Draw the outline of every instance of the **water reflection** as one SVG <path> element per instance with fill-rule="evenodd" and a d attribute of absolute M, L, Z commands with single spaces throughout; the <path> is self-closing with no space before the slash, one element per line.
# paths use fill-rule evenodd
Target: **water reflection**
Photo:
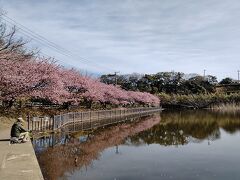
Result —
<path fill-rule="evenodd" d="M 165 112 L 161 114 L 161 122 L 159 114 L 153 116 L 145 117 L 131 123 L 126 123 L 111 127 L 87 134 L 77 134 L 71 135 L 62 133 L 39 140 L 33 142 L 39 162 L 43 172 L 45 179 L 66 179 L 77 171 L 91 167 L 94 160 L 98 160 L 101 156 L 102 152 L 111 147 L 115 147 L 115 153 L 119 155 L 119 145 L 139 147 L 146 144 L 159 144 L 165 147 L 184 145 L 191 143 L 200 143 L 205 140 L 211 145 L 211 141 L 215 141 L 221 138 L 221 134 L 222 130 L 229 134 L 234 134 L 240 130 L 240 123 L 239 114 L 220 114 L 215 112 L 203 111 L 182 111 L 180 112 Z M 140 159 L 142 157 L 136 157 Z"/>
<path fill-rule="evenodd" d="M 220 138 L 220 128 L 224 129 L 227 132 L 232 134 L 240 129 L 240 125 L 239 116 L 236 114 L 228 115 L 230 114 L 220 114 L 215 112 L 197 111 L 185 111 L 183 112 L 166 112 L 162 114 L 162 119 L 160 123 L 149 130 L 142 132 L 135 136 L 129 138 L 132 144 L 139 144 L 140 142 L 148 144 L 153 144 L 153 143 L 167 146 L 172 145 L 183 145 L 192 142 L 199 143 L 207 138 L 210 142 Z"/>
<path fill-rule="evenodd" d="M 89 165 L 90 167 L 93 160 L 97 160 L 100 156 L 103 150 L 109 147 L 116 146 L 116 153 L 118 153 L 118 145 L 122 144 L 127 137 L 132 136 L 140 132 L 148 129 L 152 127 L 160 122 L 160 116 L 153 115 L 153 116 L 144 117 L 133 121 L 135 122 L 121 124 L 117 126 L 107 128 L 97 132 L 85 135 L 86 136 L 79 136 L 82 134 L 76 134 L 72 135 L 61 133 L 63 134 L 54 135 L 44 139 L 35 140 L 33 143 L 39 163 L 43 173 L 45 179 L 54 180 L 60 177 L 64 179 L 68 177 L 64 176 L 66 172 L 71 173 L 83 167 L 87 168 Z M 48 146 L 50 144 L 55 146 L 52 148 Z"/>

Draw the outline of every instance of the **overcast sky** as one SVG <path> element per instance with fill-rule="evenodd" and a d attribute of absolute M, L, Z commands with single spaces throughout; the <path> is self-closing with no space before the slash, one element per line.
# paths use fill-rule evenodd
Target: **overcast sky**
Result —
<path fill-rule="evenodd" d="M 124 73 L 130 73 L 134 72 L 143 73 L 154 73 L 162 71 L 180 71 L 186 73 L 197 73 L 202 74 L 205 68 L 208 74 L 217 75 L 219 79 L 229 76 L 237 79 L 237 70 L 240 69 L 240 1 L 238 0 L 164 0 L 88 0 L 64 1 L 58 0 L 54 1 L 6 0 L 0 0 L 0 7 L 6 11 L 8 16 L 51 41 L 70 51 L 73 55 L 69 57 L 64 56 L 49 47 L 38 42 L 33 39 L 29 45 L 35 47 L 39 47 L 43 53 L 58 59 L 61 64 L 87 70 L 91 72 L 100 72 L 109 73 L 115 70 Z"/>

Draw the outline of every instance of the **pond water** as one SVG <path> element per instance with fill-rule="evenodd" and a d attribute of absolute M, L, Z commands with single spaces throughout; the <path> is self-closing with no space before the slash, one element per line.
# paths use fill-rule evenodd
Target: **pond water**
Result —
<path fill-rule="evenodd" d="M 77 133 L 73 134 L 62 133 L 36 140 L 33 142 L 38 160 L 45 178 L 50 180 L 59 179 L 77 179 L 123 180 L 132 179 L 137 180 L 144 179 L 159 179 L 188 180 L 195 179 L 238 180 L 240 179 L 240 115 L 236 113 L 234 114 L 228 114 L 206 111 L 176 111 L 174 112 L 163 112 L 145 117 L 140 118 L 128 123 L 122 123 L 115 126 L 105 128 L 86 134 Z"/>

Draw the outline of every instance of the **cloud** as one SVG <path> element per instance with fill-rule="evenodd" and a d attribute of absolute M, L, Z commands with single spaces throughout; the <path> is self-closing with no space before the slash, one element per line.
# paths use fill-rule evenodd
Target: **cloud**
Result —
<path fill-rule="evenodd" d="M 236 77 L 236 72 L 240 67 L 238 60 L 240 56 L 239 52 L 240 28 L 239 20 L 240 16 L 240 2 L 236 0 L 229 1 L 221 0 L 204 0 L 200 1 L 190 0 L 144 0 L 140 1 L 136 0 L 129 0 L 115 1 L 107 0 L 99 1 L 95 0 L 91 1 L 86 0 L 76 1 L 23 1 L 11 0 L 6 3 L 6 1 L 0 1 L 1 7 L 8 12 L 8 15 L 17 21 L 50 40 L 62 46 L 77 55 L 71 58 L 61 55 L 47 47 L 33 41 L 32 45 L 39 46 L 44 52 L 61 60 L 61 64 L 67 64 L 91 71 L 106 72 L 118 70 L 124 73 L 136 72 L 145 73 L 151 73 L 170 70 L 201 73 L 205 68 L 209 74 L 216 74 L 220 79 L 226 75 Z M 85 60 L 92 61 L 86 64 Z"/>

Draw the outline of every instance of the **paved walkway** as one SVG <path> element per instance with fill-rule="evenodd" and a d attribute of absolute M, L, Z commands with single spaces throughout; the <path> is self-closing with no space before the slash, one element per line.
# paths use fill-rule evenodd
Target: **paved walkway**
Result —
<path fill-rule="evenodd" d="M 43 177 L 33 148 L 31 142 L 29 142 L 22 144 L 16 144 L 10 145 L 9 140 L 9 134 L 10 130 L 9 129 L 3 130 L 1 128 L 0 133 L 0 180 L 43 180 Z"/>

